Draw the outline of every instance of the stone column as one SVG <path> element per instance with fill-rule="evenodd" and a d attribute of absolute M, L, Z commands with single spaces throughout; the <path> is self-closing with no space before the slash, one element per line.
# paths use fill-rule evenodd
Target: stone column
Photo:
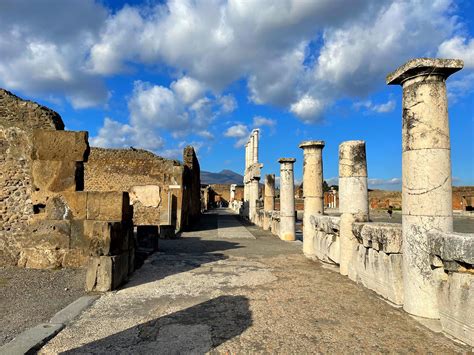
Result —
<path fill-rule="evenodd" d="M 322 151 L 325 145 L 324 141 L 304 141 L 299 146 L 303 151 L 304 155 L 303 168 L 303 193 L 304 203 L 303 226 L 303 251 L 305 255 L 315 255 L 314 248 L 314 240 L 316 236 L 316 230 L 311 226 L 310 217 L 313 215 L 321 215 L 324 211 L 323 173 Z"/>
<path fill-rule="evenodd" d="M 339 193 L 341 218 L 340 221 L 340 273 L 343 275 L 348 275 L 350 262 L 353 252 L 356 248 L 358 243 L 352 232 L 352 224 L 355 222 L 361 222 L 368 221 L 369 215 L 368 201 L 366 151 L 364 141 L 347 141 L 340 144 L 339 149 Z"/>
<path fill-rule="evenodd" d="M 250 186 L 249 207 L 249 218 L 251 222 L 255 222 L 255 216 L 257 209 L 257 202 L 259 195 L 259 182 L 260 178 L 254 177 L 250 182 Z"/>
<path fill-rule="evenodd" d="M 453 226 L 452 205 L 452 190 L 448 107 L 445 81 L 449 76 L 463 67 L 462 60 L 424 58 L 411 60 L 387 76 L 387 84 L 397 84 L 403 87 L 402 157 L 402 209 L 404 308 L 408 313 L 427 318 L 439 318 L 436 289 L 431 268 L 427 232 L 431 230 L 452 231 Z"/>
<path fill-rule="evenodd" d="M 252 131 L 253 143 L 253 153 L 252 151 L 253 157 L 253 162 L 254 164 L 258 163 L 258 158 L 259 138 L 259 131 L 260 130 L 256 129 Z"/>
<path fill-rule="evenodd" d="M 288 241 L 295 241 L 295 202 L 294 179 L 294 168 L 293 166 L 296 159 L 292 158 L 279 158 L 280 168 L 280 239 Z"/>
<path fill-rule="evenodd" d="M 275 174 L 269 174 L 265 176 L 264 202 L 264 211 L 263 230 L 269 230 L 271 221 L 270 214 L 275 208 Z"/>

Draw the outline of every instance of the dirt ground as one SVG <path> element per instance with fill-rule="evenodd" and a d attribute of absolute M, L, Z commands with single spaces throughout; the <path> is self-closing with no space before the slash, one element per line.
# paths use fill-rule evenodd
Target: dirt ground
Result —
<path fill-rule="evenodd" d="M 105 294 L 91 307 L 47 344 L 40 352 L 45 354 L 70 353 L 219 353 L 226 354 L 271 353 L 288 354 L 335 353 L 467 353 L 470 349 L 424 327 L 400 309 L 392 307 L 373 292 L 317 262 L 308 261 L 301 253 L 301 242 L 284 242 L 259 228 L 241 225 L 236 217 L 232 223 L 226 215 L 226 223 L 218 223 L 221 215 L 205 215 L 202 223 L 196 230 L 184 233 L 181 239 L 160 241 L 161 252 L 151 256 L 144 265 L 121 290 Z M 218 238 L 226 234 L 220 226 L 231 229 L 246 228 L 255 238 Z"/>
<path fill-rule="evenodd" d="M 40 323 L 48 321 L 57 312 L 81 296 L 85 294 L 84 288 L 85 270 L 64 269 L 56 270 L 39 270 L 8 267 L 0 269 L 0 346 L 8 342 L 21 332 Z"/>

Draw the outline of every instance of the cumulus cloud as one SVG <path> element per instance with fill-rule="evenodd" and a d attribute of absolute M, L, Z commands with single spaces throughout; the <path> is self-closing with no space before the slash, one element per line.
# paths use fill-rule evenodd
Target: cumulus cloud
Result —
<path fill-rule="evenodd" d="M 230 127 L 224 132 L 224 136 L 226 137 L 235 138 L 237 139 L 234 145 L 237 148 L 242 147 L 247 141 L 250 134 L 249 128 L 246 125 L 242 124 L 237 124 Z"/>
<path fill-rule="evenodd" d="M 103 78 L 120 73 L 130 74 L 140 66 L 164 68 L 171 76 L 171 84 L 136 84 L 129 102 L 130 114 L 129 126 L 138 129 L 146 124 L 155 129 L 170 130 L 174 136 L 180 137 L 194 131 L 206 131 L 217 116 L 233 112 L 238 106 L 232 94 L 223 95 L 232 83 L 243 81 L 249 99 L 256 104 L 270 104 L 289 111 L 305 123 L 321 122 L 325 111 L 341 99 L 363 100 L 376 89 L 384 86 L 384 76 L 412 57 L 437 55 L 462 57 L 470 69 L 474 67 L 474 40 L 458 34 L 461 20 L 453 13 L 453 0 L 337 0 L 331 1 L 273 0 L 218 0 L 212 1 L 172 0 L 157 3 L 151 2 L 135 6 L 127 5 L 115 11 L 109 10 L 102 3 L 91 0 L 66 2 L 59 0 L 44 1 L 6 0 L 0 2 L 0 83 L 8 88 L 22 90 L 29 94 L 65 96 L 75 108 L 103 105 L 110 97 Z M 365 109 L 383 113 L 392 110 L 395 104 L 391 100 L 385 104 L 371 104 Z"/>
<path fill-rule="evenodd" d="M 402 180 L 400 179 L 402 178 L 392 178 L 388 179 L 374 178 L 369 178 L 368 181 L 369 186 L 373 186 L 390 185 L 401 185 Z"/>
<path fill-rule="evenodd" d="M 394 110 L 396 106 L 396 104 L 395 100 L 391 99 L 384 103 L 378 104 L 374 104 L 371 100 L 359 101 L 354 104 L 354 108 L 359 109 L 363 108 L 369 112 L 382 113 L 386 113 L 390 112 Z"/>
<path fill-rule="evenodd" d="M 184 103 L 189 104 L 194 103 L 197 99 L 201 97 L 205 90 L 204 86 L 198 81 L 188 76 L 184 76 L 170 85 L 173 90 L 180 98 Z"/>
<path fill-rule="evenodd" d="M 98 34 L 107 17 L 107 10 L 101 5 L 92 0 L 67 2 L 59 0 L 45 1 L 5 0 L 0 3 L 0 49 L 0 84 L 8 89 L 21 91 L 29 95 L 47 98 L 52 96 L 59 97 L 66 97 L 75 108 L 82 108 L 106 104 L 109 94 L 102 79 L 88 72 L 84 62 L 91 47 L 98 39 Z"/>
<path fill-rule="evenodd" d="M 474 38 L 468 39 L 464 37 L 458 36 L 452 38 L 447 40 L 440 44 L 438 51 L 438 56 L 443 58 L 462 59 L 464 62 L 465 68 L 474 69 Z"/>
<path fill-rule="evenodd" d="M 253 124 L 255 127 L 259 127 L 264 126 L 272 127 L 276 126 L 276 120 L 267 118 L 260 116 L 255 116 L 253 119 Z"/>
<path fill-rule="evenodd" d="M 302 97 L 296 102 L 291 105 L 290 110 L 292 112 L 299 117 L 305 122 L 311 122 L 315 120 L 319 119 L 323 112 L 325 107 L 322 101 L 307 94 Z"/>

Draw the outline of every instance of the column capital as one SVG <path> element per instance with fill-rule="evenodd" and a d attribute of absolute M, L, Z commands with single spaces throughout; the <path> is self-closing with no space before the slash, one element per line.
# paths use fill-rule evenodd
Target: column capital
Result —
<path fill-rule="evenodd" d="M 305 148 L 324 148 L 325 144 L 326 143 L 322 140 L 311 140 L 307 141 L 304 141 L 300 143 L 299 148 L 305 150 Z"/>
<path fill-rule="evenodd" d="M 386 83 L 389 85 L 402 85 L 407 80 L 417 76 L 437 75 L 446 78 L 452 74 L 462 69 L 464 65 L 463 61 L 459 59 L 450 59 L 428 58 L 418 58 L 410 60 L 391 73 L 386 76 Z"/>
<path fill-rule="evenodd" d="M 295 158 L 281 158 L 277 161 L 281 164 L 289 163 L 293 164 L 296 160 Z"/>

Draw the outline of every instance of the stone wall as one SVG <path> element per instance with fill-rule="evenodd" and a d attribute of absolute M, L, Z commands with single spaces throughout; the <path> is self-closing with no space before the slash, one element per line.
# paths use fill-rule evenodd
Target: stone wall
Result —
<path fill-rule="evenodd" d="M 145 150 L 132 148 L 128 149 L 115 149 L 91 148 L 89 159 L 85 166 L 85 191 L 129 191 L 138 186 L 156 186 L 159 190 L 159 206 L 146 206 L 140 201 L 134 202 L 134 225 L 173 225 L 178 230 L 191 222 L 186 216 L 183 221 L 183 215 L 195 218 L 199 215 L 197 209 L 200 207 L 197 188 L 199 180 L 199 164 L 192 148 L 185 148 L 185 154 L 186 166 L 176 160 L 165 159 Z"/>
<path fill-rule="evenodd" d="M 31 174 L 32 164 L 31 156 L 32 150 L 32 137 L 34 129 L 63 130 L 64 124 L 59 114 L 45 107 L 30 101 L 25 101 L 5 90 L 0 89 L 0 265 L 14 265 L 18 262 L 20 251 L 27 236 L 25 234 L 30 220 L 33 214 Z"/>
<path fill-rule="evenodd" d="M 371 209 L 387 209 L 390 205 L 396 209 L 402 209 L 402 195 L 400 191 L 372 190 L 369 193 L 369 204 Z M 453 191 L 452 195 L 453 199 L 453 210 L 465 210 L 466 208 L 471 209 L 474 205 L 474 186 L 453 186 Z"/>
<path fill-rule="evenodd" d="M 200 179 L 200 166 L 194 148 L 191 146 L 187 146 L 183 152 L 184 173 L 183 184 L 185 187 L 183 200 L 184 200 L 182 213 L 183 215 L 183 222 L 184 226 L 188 226 L 194 223 L 199 218 L 201 210 L 200 193 L 200 188 L 201 184 Z"/>

